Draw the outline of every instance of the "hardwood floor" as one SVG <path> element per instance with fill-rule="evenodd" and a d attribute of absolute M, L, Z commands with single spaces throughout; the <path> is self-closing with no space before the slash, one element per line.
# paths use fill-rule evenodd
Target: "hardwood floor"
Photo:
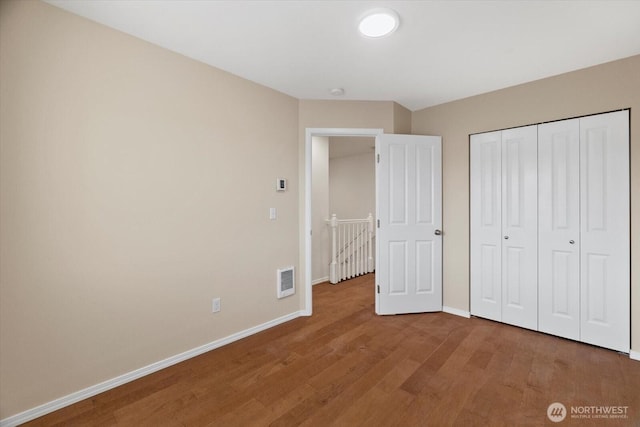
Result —
<path fill-rule="evenodd" d="M 640 363 L 615 352 L 477 318 L 467 319 L 444 313 L 380 317 L 374 314 L 374 276 L 368 275 L 338 285 L 322 284 L 314 286 L 314 313 L 312 317 L 297 319 L 189 360 L 45 416 L 28 424 L 35 426 L 67 425 L 232 426 L 441 426 L 448 425 L 471 426 L 569 425 L 592 426 L 640 426 Z M 547 407 L 554 402 L 562 402 L 570 413 L 572 406 L 585 412 L 585 406 L 627 406 L 627 419 L 572 419 L 570 414 L 558 425 L 547 418 Z"/>

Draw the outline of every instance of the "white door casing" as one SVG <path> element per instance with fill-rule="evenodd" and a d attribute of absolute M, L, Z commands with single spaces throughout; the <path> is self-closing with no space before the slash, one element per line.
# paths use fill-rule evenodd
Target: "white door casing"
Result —
<path fill-rule="evenodd" d="M 629 171 L 629 110 L 580 118 L 580 155 L 581 255 L 580 266 L 581 288 L 581 322 L 580 327 L 581 341 L 625 352 L 630 351 L 630 214 Z"/>
<path fill-rule="evenodd" d="M 312 187 L 312 137 L 317 136 L 331 137 L 334 136 L 365 137 L 374 137 L 383 133 L 383 129 L 373 128 L 305 128 L 305 163 L 304 186 L 304 226 L 303 237 L 301 240 L 301 251 L 302 257 L 300 262 L 304 264 L 304 309 L 300 312 L 305 316 L 312 316 L 312 277 L 311 273 L 312 269 L 312 205 L 311 201 Z"/>
<path fill-rule="evenodd" d="M 441 136 L 392 135 L 384 134 L 376 137 L 376 152 L 379 157 L 376 173 L 376 202 L 379 225 L 376 238 L 377 255 L 376 268 L 376 314 L 394 314 L 442 311 L 442 219 Z"/>
<path fill-rule="evenodd" d="M 580 340 L 580 169 L 579 118 L 542 124 L 538 128 L 539 232 L 539 313 L 538 322 L 540 331 L 575 340 Z"/>

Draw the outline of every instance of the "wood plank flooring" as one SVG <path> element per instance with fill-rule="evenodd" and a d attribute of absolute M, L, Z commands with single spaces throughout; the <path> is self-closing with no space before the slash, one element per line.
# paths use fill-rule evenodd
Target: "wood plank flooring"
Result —
<path fill-rule="evenodd" d="M 333 286 L 327 283 L 313 286 L 314 313 L 312 317 L 297 319 L 176 365 L 35 420 L 27 425 L 215 426 L 527 426 L 550 425 L 608 426 L 640 426 L 640 363 L 615 352 L 477 318 L 467 319 L 444 313 L 376 317 L 374 313 L 374 275 L 368 275 Z M 547 407 L 554 402 L 562 402 L 569 412 L 572 406 L 628 406 L 626 419 L 576 419 L 569 416 L 561 423 L 552 423 L 547 416 Z"/>

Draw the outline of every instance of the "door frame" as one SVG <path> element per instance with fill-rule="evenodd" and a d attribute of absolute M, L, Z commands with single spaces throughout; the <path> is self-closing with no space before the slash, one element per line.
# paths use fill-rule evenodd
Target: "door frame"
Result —
<path fill-rule="evenodd" d="M 301 313 L 303 316 L 312 316 L 312 200 L 312 137 L 374 137 L 384 133 L 384 129 L 380 128 L 305 128 L 305 165 L 304 188 L 304 234 L 302 251 L 304 254 L 304 285 L 305 293 L 304 308 Z"/>

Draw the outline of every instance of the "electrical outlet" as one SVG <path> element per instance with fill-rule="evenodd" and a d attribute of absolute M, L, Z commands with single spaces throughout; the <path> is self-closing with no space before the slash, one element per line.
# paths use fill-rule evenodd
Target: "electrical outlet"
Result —
<path fill-rule="evenodd" d="M 219 298 L 214 298 L 212 301 L 212 311 L 213 313 L 220 312 L 221 308 L 221 299 Z"/>

